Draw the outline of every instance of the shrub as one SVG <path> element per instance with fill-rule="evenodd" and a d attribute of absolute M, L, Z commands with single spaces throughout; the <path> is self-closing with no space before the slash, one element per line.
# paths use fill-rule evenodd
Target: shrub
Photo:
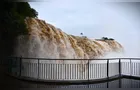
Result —
<path fill-rule="evenodd" d="M 108 40 L 108 38 L 106 37 L 102 37 L 103 40 Z"/>

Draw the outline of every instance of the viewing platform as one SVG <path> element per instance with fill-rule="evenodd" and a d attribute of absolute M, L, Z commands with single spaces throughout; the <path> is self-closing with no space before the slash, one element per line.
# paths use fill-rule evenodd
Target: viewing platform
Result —
<path fill-rule="evenodd" d="M 31 81 L 41 82 L 56 83 L 60 84 L 85 83 L 92 83 L 105 81 L 110 80 L 117 78 L 124 77 L 129 77 L 140 78 L 140 58 L 120 58 L 100 59 L 86 59 L 89 62 L 86 64 L 78 64 L 77 62 L 80 60 L 85 60 L 83 59 L 54 59 L 38 58 L 11 57 L 10 57 L 3 59 L 1 62 L 1 66 L 4 66 L 5 70 L 5 71 L 8 75 L 13 76 L 19 79 Z M 61 60 L 61 62 L 58 62 L 58 60 L 60 61 Z"/>

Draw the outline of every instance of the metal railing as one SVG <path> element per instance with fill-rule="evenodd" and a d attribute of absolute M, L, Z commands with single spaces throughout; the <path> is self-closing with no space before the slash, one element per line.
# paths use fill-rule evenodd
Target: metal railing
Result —
<path fill-rule="evenodd" d="M 62 82 L 66 81 L 71 82 L 81 81 L 79 82 L 87 82 L 100 79 L 108 79 L 113 76 L 117 76 L 116 75 L 120 77 L 123 75 L 127 75 L 140 77 L 140 59 L 136 58 L 119 58 L 101 59 L 85 59 L 89 62 L 85 64 L 80 64 L 79 62 L 84 59 L 55 59 L 37 58 L 32 58 L 14 57 L 8 57 L 10 58 L 3 59 L 3 65 L 5 65 L 7 69 L 6 70 L 8 74 L 21 78 L 23 78 L 28 80 L 45 81 Z"/>

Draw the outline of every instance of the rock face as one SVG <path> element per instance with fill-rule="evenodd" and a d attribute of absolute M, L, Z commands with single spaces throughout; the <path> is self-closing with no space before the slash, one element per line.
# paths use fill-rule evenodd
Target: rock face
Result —
<path fill-rule="evenodd" d="M 18 42 L 16 44 L 14 56 L 31 57 L 49 58 L 53 58 L 53 59 L 57 58 L 64 59 L 82 59 L 97 58 L 101 57 L 109 53 L 114 52 L 121 52 L 123 51 L 123 47 L 117 41 L 113 40 L 102 40 L 90 39 L 85 37 L 75 36 L 67 34 L 60 29 L 55 27 L 52 25 L 45 22 L 45 21 L 34 18 L 26 18 L 25 22 L 26 22 L 28 30 L 29 30 L 29 35 L 19 36 L 16 41 Z"/>

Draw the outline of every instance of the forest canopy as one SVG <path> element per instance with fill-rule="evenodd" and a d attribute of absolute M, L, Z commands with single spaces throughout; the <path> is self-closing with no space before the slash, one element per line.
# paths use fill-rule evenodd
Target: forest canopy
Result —
<path fill-rule="evenodd" d="M 17 36 L 21 35 L 25 35 L 28 34 L 28 31 L 26 27 L 25 20 L 26 17 L 30 17 L 37 18 L 38 14 L 38 13 L 35 9 L 31 8 L 28 2 L 2 2 L 4 3 L 0 3 L 0 33 L 1 51 L 2 53 L 0 55 L 3 56 L 5 55 L 8 56 L 12 54 L 14 49 L 15 44 L 15 40 Z"/>
<path fill-rule="evenodd" d="M 29 2 L 6 2 L 4 3 L 0 3 L 0 9 L 1 13 L 0 18 L 0 22 L 1 26 L 0 24 L 1 30 L 1 36 L 4 36 L 5 38 L 5 35 L 9 37 L 15 37 L 22 34 L 26 34 L 28 33 L 27 30 L 26 25 L 24 19 L 27 17 L 32 17 L 36 18 L 38 16 L 38 12 L 35 9 L 31 8 L 29 4 L 27 3 Z"/>

